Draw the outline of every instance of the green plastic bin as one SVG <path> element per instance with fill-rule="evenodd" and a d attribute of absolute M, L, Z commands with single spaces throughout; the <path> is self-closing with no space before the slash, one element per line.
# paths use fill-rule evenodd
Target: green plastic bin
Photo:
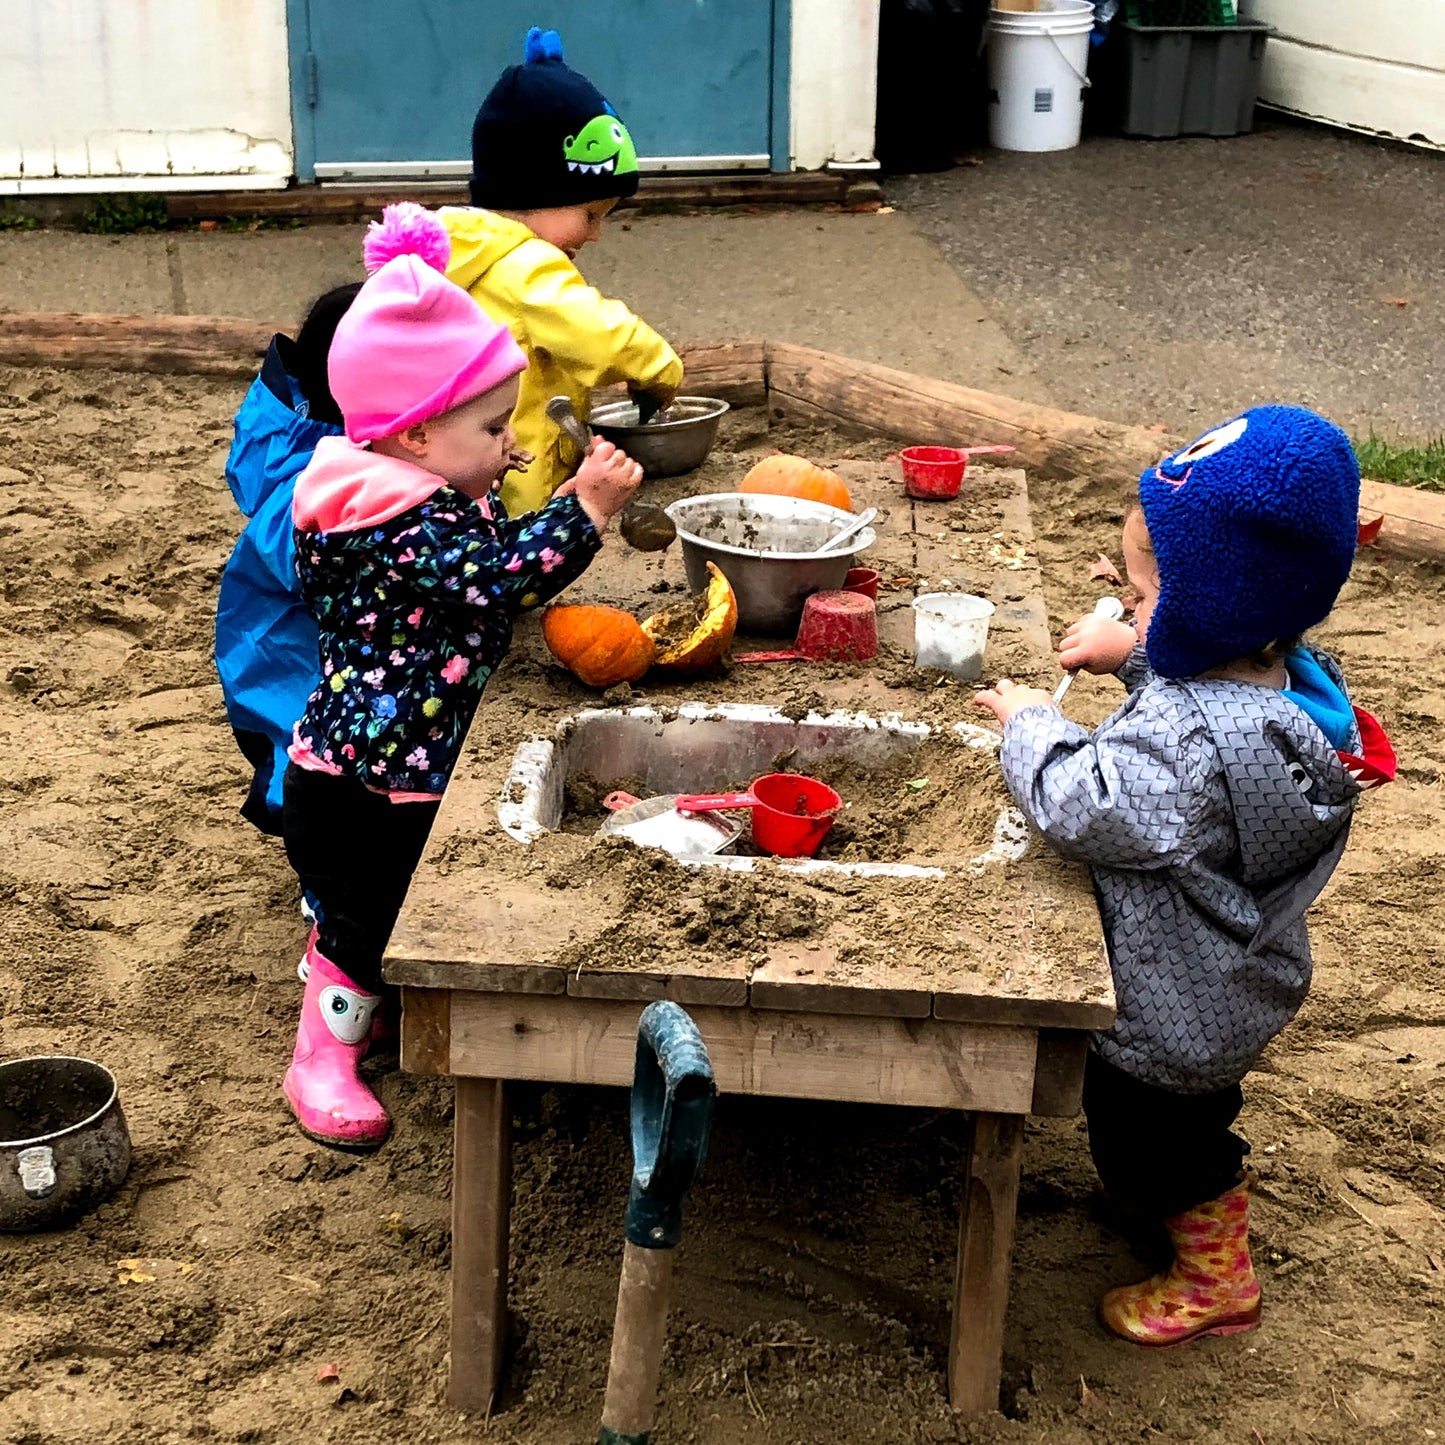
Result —
<path fill-rule="evenodd" d="M 1265 44 L 1273 28 L 1262 22 L 1241 20 L 1229 26 L 1145 27 L 1121 21 L 1119 28 L 1123 43 L 1122 131 L 1129 135 L 1156 138 L 1196 135 L 1226 137 L 1252 131 Z"/>

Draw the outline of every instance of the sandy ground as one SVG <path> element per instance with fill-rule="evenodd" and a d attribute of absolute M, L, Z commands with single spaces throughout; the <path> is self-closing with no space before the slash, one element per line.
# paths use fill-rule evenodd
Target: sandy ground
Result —
<path fill-rule="evenodd" d="M 451 1089 L 443 1082 L 377 1074 L 398 1129 L 377 1155 L 359 1159 L 308 1143 L 294 1131 L 276 1086 L 291 1044 L 302 928 L 281 850 L 238 819 L 245 768 L 229 737 L 209 656 L 216 580 L 237 528 L 220 470 L 239 387 L 191 380 L 0 372 L 0 1053 L 91 1053 L 118 1072 L 137 1151 L 132 1176 L 114 1200 L 67 1233 L 0 1238 L 0 1440 L 12 1445 L 115 1445 L 119 1442 L 580 1442 L 594 1437 L 607 1359 L 627 1173 L 624 1096 L 616 1090 L 538 1089 L 518 1092 L 513 1294 L 516 1331 L 506 1390 L 490 1422 L 461 1419 L 444 1405 Z M 1249 1083 L 1245 1123 L 1262 1177 L 1253 1238 L 1267 1297 L 1262 1331 L 1154 1356 L 1107 1338 L 1092 1317 L 1101 1290 L 1145 1271 L 1098 1203 L 1079 1121 L 1029 1126 L 1000 1417 L 968 1426 L 950 1413 L 942 1393 L 963 1128 L 957 1116 L 725 1099 L 681 1253 L 657 1439 L 676 1442 L 991 1441 L 1424 1441 L 1445 1432 L 1440 1335 L 1445 1294 L 1445 1009 L 1439 984 L 1440 775 L 1445 766 L 1445 573 L 1366 555 L 1324 639 L 1342 653 L 1360 699 L 1383 716 L 1404 760 L 1400 782 L 1364 800 L 1351 852 L 1317 911 L 1315 993 Z M 1035 515 L 1051 609 L 1060 621 L 1092 601 L 1086 567 L 1100 547 L 1113 549 L 1125 498 L 1081 482 L 1036 488 Z M 1079 717 L 1101 714 L 1111 685 L 1081 680 L 1069 702 Z M 137 1255 L 194 1267 L 156 1266 L 153 1282 L 122 1281 L 116 1261 Z"/>

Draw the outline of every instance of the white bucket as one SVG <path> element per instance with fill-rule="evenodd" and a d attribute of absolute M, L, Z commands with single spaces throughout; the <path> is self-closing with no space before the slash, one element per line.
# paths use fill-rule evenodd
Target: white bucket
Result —
<path fill-rule="evenodd" d="M 919 596 L 913 603 L 915 615 L 915 666 L 920 669 L 941 668 L 964 680 L 977 680 L 981 675 L 990 617 L 995 611 L 994 604 L 983 598 L 964 593 L 938 593 Z"/>
<path fill-rule="evenodd" d="M 990 141 L 997 149 L 1037 152 L 1070 149 L 1080 142 L 1090 34 L 1093 24 L 1092 0 L 1039 0 L 1041 9 L 1030 11 L 990 9 L 989 22 Z"/>

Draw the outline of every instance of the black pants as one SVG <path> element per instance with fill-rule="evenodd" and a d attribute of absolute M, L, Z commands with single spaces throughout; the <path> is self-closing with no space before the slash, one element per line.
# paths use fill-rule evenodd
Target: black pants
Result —
<path fill-rule="evenodd" d="M 1222 1196 L 1239 1180 L 1242 1162 L 1250 1146 L 1231 1129 L 1242 1107 L 1243 1097 L 1239 1084 L 1204 1095 L 1177 1094 L 1136 1080 L 1090 1050 L 1087 1060 L 1083 1094 L 1092 1157 L 1101 1180 L 1116 1205 L 1162 1219 Z"/>
<path fill-rule="evenodd" d="M 303 887 L 320 903 L 319 950 L 364 991 L 381 992 L 381 964 L 386 945 L 427 840 L 440 803 L 394 803 L 355 780 L 289 766 L 283 781 L 283 827 L 287 855 Z"/>

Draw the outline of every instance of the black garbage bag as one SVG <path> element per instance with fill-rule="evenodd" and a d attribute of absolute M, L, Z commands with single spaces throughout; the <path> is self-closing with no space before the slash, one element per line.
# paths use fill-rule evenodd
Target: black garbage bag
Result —
<path fill-rule="evenodd" d="M 987 80 L 981 47 L 989 0 L 882 0 L 880 15 L 876 153 L 884 170 L 895 173 L 949 168 L 959 154 L 985 144 L 987 131 Z"/>

